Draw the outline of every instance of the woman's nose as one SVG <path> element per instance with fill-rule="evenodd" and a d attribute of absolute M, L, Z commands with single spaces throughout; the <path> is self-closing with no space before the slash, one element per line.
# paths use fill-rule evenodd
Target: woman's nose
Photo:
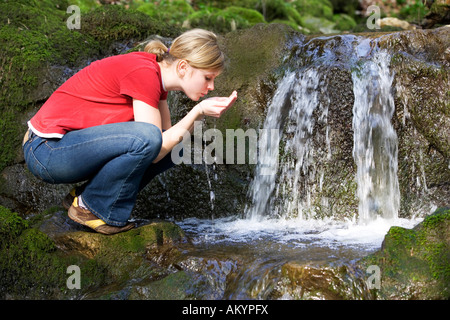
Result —
<path fill-rule="evenodd" d="M 207 89 L 210 91 L 213 91 L 214 89 L 214 81 L 211 81 L 208 85 Z"/>

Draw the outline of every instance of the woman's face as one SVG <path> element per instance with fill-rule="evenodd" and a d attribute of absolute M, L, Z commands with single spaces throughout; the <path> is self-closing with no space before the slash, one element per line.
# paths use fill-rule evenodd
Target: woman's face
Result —
<path fill-rule="evenodd" d="M 182 87 L 184 92 L 191 100 L 196 101 L 205 96 L 210 91 L 214 90 L 214 81 L 216 77 L 220 74 L 220 71 L 214 70 L 197 69 L 189 65 L 186 69 L 185 75 L 183 78 L 183 83 Z"/>

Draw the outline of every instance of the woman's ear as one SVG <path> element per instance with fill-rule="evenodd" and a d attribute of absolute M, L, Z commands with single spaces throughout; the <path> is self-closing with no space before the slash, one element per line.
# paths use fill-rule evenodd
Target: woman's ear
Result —
<path fill-rule="evenodd" d="M 180 77 L 184 77 L 186 74 L 189 67 L 189 65 L 187 61 L 185 60 L 179 60 L 179 62 L 177 64 L 177 70 L 176 68 L 177 73 Z"/>

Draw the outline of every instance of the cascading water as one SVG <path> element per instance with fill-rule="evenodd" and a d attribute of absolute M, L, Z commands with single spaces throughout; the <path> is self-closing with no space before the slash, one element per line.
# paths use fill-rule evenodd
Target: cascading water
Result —
<path fill-rule="evenodd" d="M 380 52 L 371 60 L 365 61 L 352 72 L 352 76 L 354 87 L 355 100 L 353 110 L 354 147 L 353 154 L 357 169 L 356 179 L 358 184 L 359 210 L 359 217 L 362 222 L 372 221 L 378 215 L 384 218 L 394 219 L 398 217 L 398 213 L 400 201 L 400 195 L 397 174 L 397 135 L 390 121 L 395 108 L 391 89 L 393 78 L 389 70 L 390 56 L 385 52 Z"/>
<path fill-rule="evenodd" d="M 322 187 L 323 173 L 315 161 L 315 152 L 320 152 L 330 158 L 328 126 L 326 132 L 326 145 L 316 151 L 313 145 L 313 131 L 316 120 L 314 116 L 315 111 L 321 111 L 325 122 L 328 108 L 319 101 L 319 95 L 326 95 L 326 83 L 316 68 L 308 68 L 297 73 L 289 72 L 280 83 L 279 87 L 284 89 L 277 91 L 271 104 L 264 124 L 264 128 L 277 128 L 284 131 L 282 151 L 283 158 L 280 163 L 278 173 L 270 176 L 260 175 L 257 167 L 255 178 L 250 187 L 250 195 L 253 201 L 253 206 L 247 210 L 247 218 L 258 219 L 269 216 L 288 218 L 307 218 L 315 216 L 315 209 L 311 200 Z M 352 72 L 354 99 L 352 127 L 354 132 L 353 155 L 357 170 L 355 178 L 357 185 L 357 196 L 359 200 L 358 216 L 361 223 L 367 223 L 379 217 L 387 219 L 397 219 L 400 200 L 397 172 L 397 136 L 390 122 L 394 109 L 394 100 L 391 91 L 393 76 L 389 70 L 390 56 L 385 52 L 375 52 L 370 59 L 364 57 L 356 62 Z M 281 107 L 287 103 L 282 99 L 289 99 L 290 110 L 286 119 L 281 119 Z M 267 153 L 271 161 L 275 163 L 271 153 Z"/>
<path fill-rule="evenodd" d="M 253 201 L 251 206 L 246 209 L 246 217 L 250 219 L 259 219 L 266 212 L 271 209 L 269 207 L 273 192 L 276 187 L 276 174 L 278 170 L 279 161 L 278 157 L 279 145 L 280 141 L 279 140 L 272 144 L 268 144 L 268 149 L 264 154 L 265 157 L 264 164 L 272 169 L 270 174 L 264 174 L 264 169 L 260 164 L 256 168 L 255 177 L 252 181 L 249 188 L 250 196 Z M 295 72 L 289 72 L 283 79 L 278 86 L 268 110 L 264 125 L 264 128 L 269 129 L 275 129 L 279 130 L 283 119 L 283 109 L 286 104 L 286 100 L 291 91 L 291 87 L 295 79 Z"/>
<path fill-rule="evenodd" d="M 312 133 L 315 122 L 313 113 L 320 103 L 318 98 L 320 81 L 319 75 L 316 69 L 311 68 L 298 72 L 289 72 L 282 80 L 271 104 L 264 124 L 264 128 L 275 128 L 281 131 L 284 130 L 284 147 L 282 151 L 283 159 L 279 165 L 279 159 L 274 157 L 275 152 L 265 152 L 267 159 L 263 159 L 262 163 L 272 162 L 278 170 L 274 170 L 272 175 L 262 175 L 258 166 L 255 177 L 250 187 L 250 191 L 253 202 L 253 206 L 247 211 L 246 218 L 259 219 L 265 216 L 289 218 L 295 217 L 304 218 L 304 210 L 309 210 L 311 195 L 305 182 L 309 179 L 314 179 L 315 172 L 313 156 L 314 150 L 311 144 Z M 285 105 L 291 106 L 286 120 L 281 117 Z M 279 148 L 280 139 L 270 148 Z M 288 104 L 285 99 L 289 99 Z"/>

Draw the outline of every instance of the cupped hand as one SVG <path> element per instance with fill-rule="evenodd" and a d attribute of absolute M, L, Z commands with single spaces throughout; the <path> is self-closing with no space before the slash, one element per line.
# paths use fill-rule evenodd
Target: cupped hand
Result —
<path fill-rule="evenodd" d="M 227 110 L 233 105 L 237 98 L 237 93 L 235 90 L 229 97 L 212 97 L 204 100 L 200 103 L 198 105 L 200 109 L 200 113 L 204 115 L 218 118 Z"/>

